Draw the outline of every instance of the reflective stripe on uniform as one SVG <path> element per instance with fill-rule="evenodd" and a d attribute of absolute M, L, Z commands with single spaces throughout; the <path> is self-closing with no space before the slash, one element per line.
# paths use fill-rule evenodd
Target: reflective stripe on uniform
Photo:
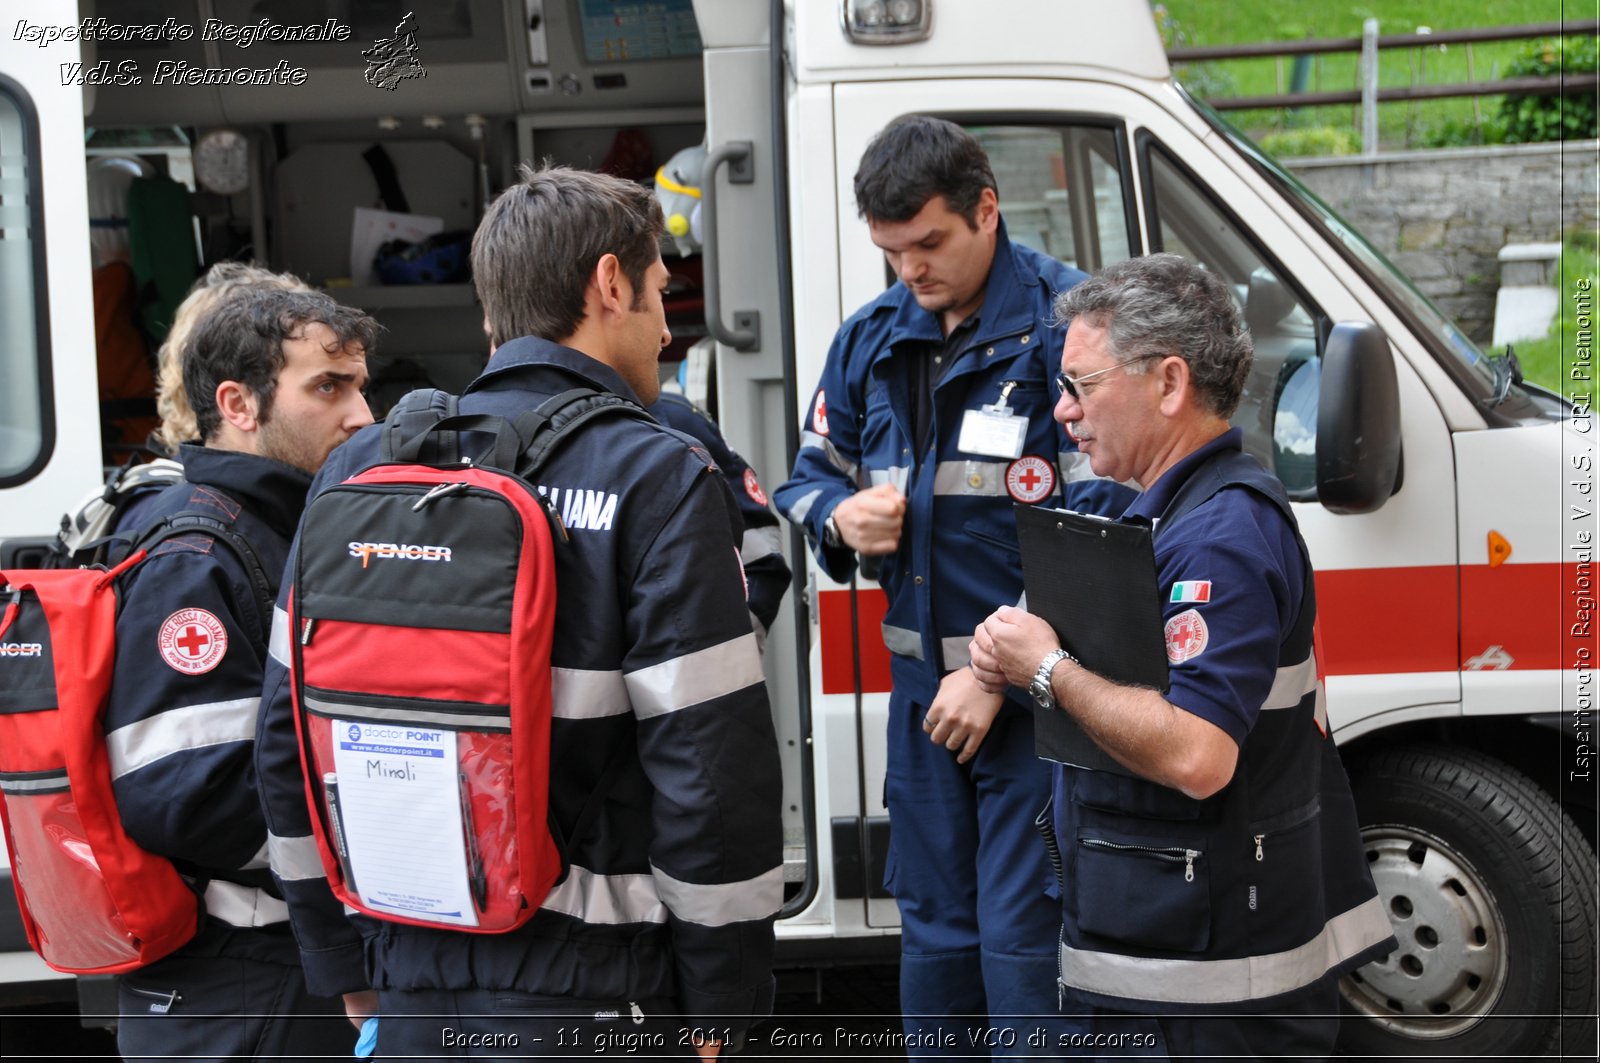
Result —
<path fill-rule="evenodd" d="M 591 925 L 614 925 L 636 923 L 664 924 L 667 920 L 667 909 L 658 895 L 654 877 L 650 875 L 601 875 L 573 863 L 566 878 L 549 892 L 541 907 L 567 915 Z"/>
<path fill-rule="evenodd" d="M 271 868 L 278 878 L 285 881 L 296 881 L 324 878 L 325 872 L 315 838 L 311 835 L 299 836 L 279 836 L 269 832 L 267 840 L 268 857 Z"/>
<path fill-rule="evenodd" d="M 259 696 L 170 709 L 151 717 L 118 728 L 105 735 L 112 777 L 116 779 L 175 753 L 244 741 L 254 741 L 260 702 Z"/>
<path fill-rule="evenodd" d="M 1007 494 L 1006 481 L 1006 472 L 1009 462 L 987 462 L 962 460 L 939 462 L 936 467 L 934 482 L 934 494 L 948 496 L 1003 496 Z"/>
<path fill-rule="evenodd" d="M 289 617 L 286 611 L 281 608 L 274 607 L 268 646 L 269 656 L 287 669 L 291 667 L 292 651 Z"/>
<path fill-rule="evenodd" d="M 242 927 L 259 927 L 286 922 L 290 918 L 286 903 L 260 889 L 220 880 L 211 880 L 204 890 L 204 903 L 207 914 L 233 926 Z"/>
<path fill-rule="evenodd" d="M 697 884 L 680 881 L 652 865 L 656 888 L 672 914 L 680 920 L 710 927 L 718 927 L 740 922 L 759 920 L 775 914 L 781 906 L 783 889 L 783 867 L 779 865 L 762 874 L 742 882 L 718 884 Z"/>
<path fill-rule="evenodd" d="M 592 670 L 561 668 L 552 668 L 552 714 L 554 718 L 573 720 L 593 719 L 626 714 L 631 711 L 632 706 L 623 674 L 620 670 Z"/>
<path fill-rule="evenodd" d="M 1091 468 L 1089 457 L 1079 451 L 1060 451 L 1058 455 L 1058 465 L 1063 483 L 1100 479 Z"/>
<path fill-rule="evenodd" d="M 907 486 L 909 482 L 911 470 L 909 466 L 892 466 L 887 468 L 870 470 L 867 479 L 872 487 L 888 484 L 892 485 L 903 494 L 907 493 Z"/>
<path fill-rule="evenodd" d="M 801 524 L 806 520 L 810 510 L 822 493 L 820 487 L 807 493 L 797 500 L 787 513 L 788 518 L 792 523 Z"/>
<path fill-rule="evenodd" d="M 637 717 L 646 719 L 685 709 L 765 682 L 754 634 L 750 633 L 717 645 L 625 674 L 625 680 Z"/>
<path fill-rule="evenodd" d="M 922 639 L 920 633 L 914 630 L 897 627 L 884 623 L 882 627 L 882 634 L 885 647 L 892 653 L 919 660 L 923 659 Z"/>
<path fill-rule="evenodd" d="M 742 564 L 746 566 L 759 559 L 781 553 L 782 536 L 778 527 L 769 526 L 748 529 L 744 532 L 740 553 Z"/>
<path fill-rule="evenodd" d="M 1268 998 L 1310 985 L 1339 964 L 1386 940 L 1392 932 L 1381 898 L 1375 897 L 1330 919 L 1316 936 L 1296 948 L 1264 956 L 1211 960 L 1145 958 L 1060 946 L 1061 967 L 1065 986 L 1117 998 L 1183 1004 L 1225 1004 Z"/>
<path fill-rule="evenodd" d="M 847 460 L 829 439 L 814 432 L 804 431 L 801 438 L 801 449 L 814 448 L 823 451 L 830 464 L 853 482 L 858 482 L 859 474 L 859 465 Z"/>
<path fill-rule="evenodd" d="M 940 640 L 943 666 L 947 671 L 967 667 L 971 662 L 970 651 L 971 635 L 947 637 Z"/>
<path fill-rule="evenodd" d="M 1305 695 L 1314 691 L 1318 684 L 1315 655 L 1311 654 L 1299 664 L 1279 667 L 1276 673 L 1272 687 L 1262 707 L 1262 711 L 1295 708 L 1303 702 Z"/>

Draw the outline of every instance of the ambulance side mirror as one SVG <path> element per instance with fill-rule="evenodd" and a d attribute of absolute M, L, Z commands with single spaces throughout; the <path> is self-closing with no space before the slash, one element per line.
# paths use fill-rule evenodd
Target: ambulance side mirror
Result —
<path fill-rule="evenodd" d="M 1323 353 L 1316 439 L 1316 481 L 1319 502 L 1338 514 L 1359 514 L 1377 511 L 1399 487 L 1401 471 L 1400 402 L 1393 356 L 1383 330 L 1370 322 L 1343 322 L 1332 327 Z"/>

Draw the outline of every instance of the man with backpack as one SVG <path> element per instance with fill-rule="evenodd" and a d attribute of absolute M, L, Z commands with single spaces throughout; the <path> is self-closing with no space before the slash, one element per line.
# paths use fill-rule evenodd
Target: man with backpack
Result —
<path fill-rule="evenodd" d="M 162 1057 L 245 1058 L 281 1055 L 338 1056 L 349 1052 L 354 1039 L 340 1002 L 308 995 L 284 903 L 266 868 L 267 835 L 254 778 L 252 751 L 273 600 L 311 478 L 333 448 L 372 420 L 363 393 L 377 323 L 320 293 L 254 287 L 237 290 L 197 322 L 183 380 L 205 444 L 182 447 L 184 478 L 152 502 L 149 520 L 168 531 L 123 579 L 105 737 L 118 812 L 129 837 L 147 851 L 167 857 L 201 896 L 202 919 L 196 935 L 175 953 L 123 976 L 119 988 L 119 1050 L 125 1059 Z"/>
<path fill-rule="evenodd" d="M 297 721 L 312 745 L 363 733 L 353 718 L 461 718 L 461 695 L 442 693 L 478 684 L 482 670 L 426 646 L 477 646 L 494 634 L 449 619 L 485 609 L 483 597 L 460 590 L 486 572 L 478 525 L 440 519 L 415 540 L 340 543 L 358 535 L 320 522 L 324 499 L 350 497 L 347 513 L 361 508 L 348 476 L 405 478 L 419 466 L 371 468 L 391 456 L 392 423 L 360 433 L 320 473 L 289 565 L 295 581 L 278 608 L 257 748 L 274 871 L 288 900 L 310 986 L 324 995 L 378 989 L 377 1054 L 384 1057 L 539 1054 L 711 1057 L 772 1006 L 773 923 L 782 897 L 781 767 L 740 574 L 737 509 L 705 451 L 630 409 L 656 400 L 665 327 L 661 211 L 647 189 L 603 174 L 531 168 L 489 207 L 473 241 L 472 266 L 493 355 L 459 400 L 459 452 L 482 462 L 434 465 L 440 487 L 395 510 L 443 513 L 499 468 L 526 467 L 532 454 L 483 453 L 511 424 L 530 429 L 522 444 L 551 439 L 528 416 L 577 390 L 588 404 L 626 408 L 566 431 L 525 485 L 552 510 L 555 596 L 548 676 L 520 676 L 526 686 L 547 678 L 548 737 L 515 754 L 516 770 L 539 757 L 562 871 L 552 888 L 530 895 L 526 920 L 490 925 L 505 896 L 484 865 L 509 862 L 498 801 L 485 800 L 477 766 L 461 761 L 463 851 L 407 849 L 410 824 L 395 823 L 383 872 L 402 882 L 465 872 L 455 925 L 346 914 L 327 877 L 338 876 L 347 897 L 375 899 L 351 837 L 351 874 L 342 875 L 341 812 L 323 788 L 352 781 L 320 764 L 313 822 Z M 410 660 L 368 659 L 350 624 L 316 619 L 325 606 L 360 612 L 361 596 L 330 594 L 334 582 L 363 579 L 377 598 L 402 583 L 422 588 L 407 615 L 392 609 L 367 621 L 376 638 L 408 639 L 419 648 Z M 316 683 L 318 667 L 393 693 L 354 706 Z M 448 744 L 465 750 L 480 723 L 445 724 Z M 371 488 L 372 513 L 393 501 L 382 486 Z M 532 729 L 511 716 L 512 746 Z M 516 852 L 545 840 L 516 832 Z M 513 556 L 504 567 L 520 579 L 525 568 Z"/>

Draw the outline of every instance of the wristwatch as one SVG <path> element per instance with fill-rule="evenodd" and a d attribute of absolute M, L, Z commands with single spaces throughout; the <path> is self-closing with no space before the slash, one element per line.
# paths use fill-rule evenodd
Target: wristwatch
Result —
<path fill-rule="evenodd" d="M 833 515 L 831 513 L 824 522 L 823 531 L 823 542 L 826 547 L 837 548 L 843 545 L 842 539 Z"/>
<path fill-rule="evenodd" d="M 1041 709 L 1055 709 L 1056 705 L 1051 682 L 1051 676 L 1055 666 L 1063 659 L 1077 661 L 1066 649 L 1056 649 L 1044 657 L 1028 688 L 1030 694 Z"/>

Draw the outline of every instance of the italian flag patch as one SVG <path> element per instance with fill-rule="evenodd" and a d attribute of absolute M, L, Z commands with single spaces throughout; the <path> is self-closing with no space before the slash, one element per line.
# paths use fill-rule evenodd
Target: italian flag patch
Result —
<path fill-rule="evenodd" d="M 1211 581 L 1181 581 L 1173 583 L 1169 599 L 1169 603 L 1203 603 L 1210 601 L 1211 591 Z"/>

